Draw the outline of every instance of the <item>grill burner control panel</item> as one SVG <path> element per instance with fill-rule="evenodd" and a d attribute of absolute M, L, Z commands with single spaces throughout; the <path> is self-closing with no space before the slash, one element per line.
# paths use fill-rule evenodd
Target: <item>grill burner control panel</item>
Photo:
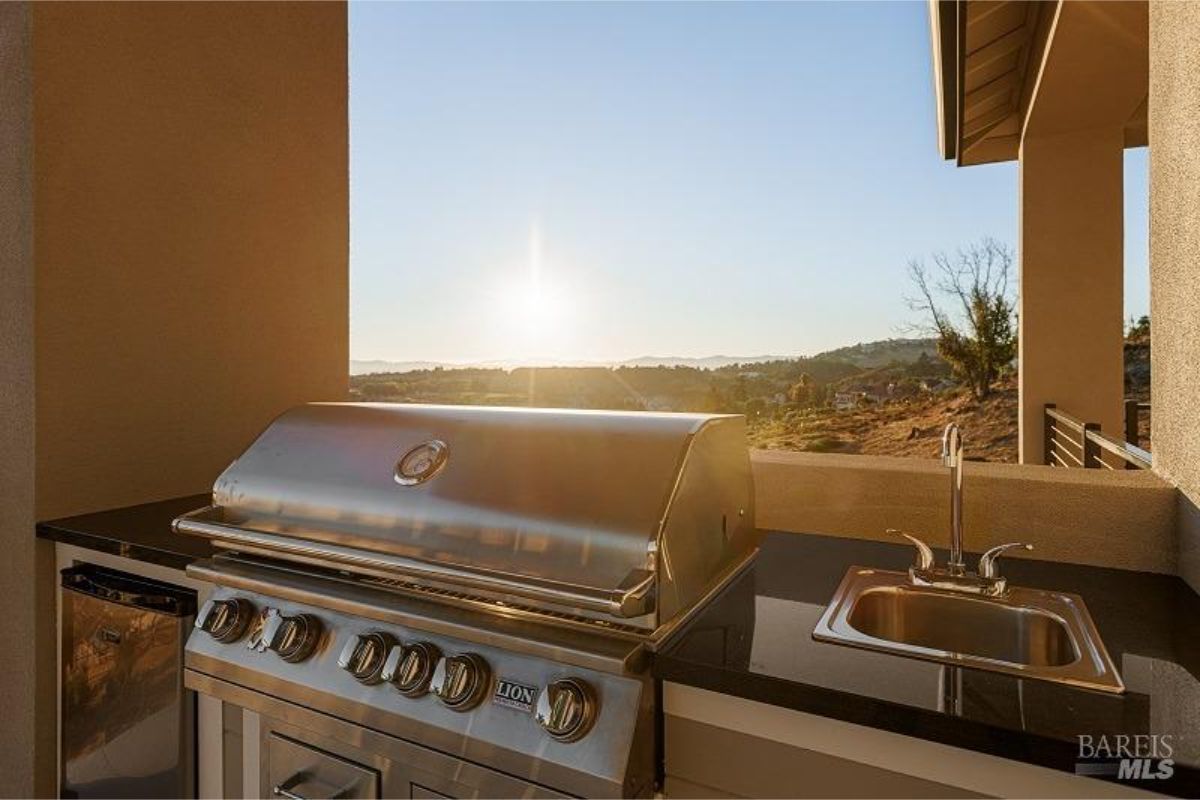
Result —
<path fill-rule="evenodd" d="M 593 691 L 589 685 L 577 679 L 565 679 L 556 681 L 543 689 L 538 696 L 536 711 L 536 721 L 552 737 L 560 741 L 569 742 L 577 741 L 588 732 L 595 717 L 596 699 Z"/>
<path fill-rule="evenodd" d="M 202 606 L 195 619 L 195 627 L 207 632 L 218 642 L 228 643 L 236 641 L 242 637 L 249 627 L 255 612 L 253 604 L 243 598 L 234 598 L 226 600 L 209 600 Z"/>
<path fill-rule="evenodd" d="M 441 658 L 434 671 L 431 686 L 432 690 L 446 707 L 465 712 L 478 705 L 483 698 L 490 684 L 490 669 L 486 661 L 473 652 Z"/>
<path fill-rule="evenodd" d="M 389 633 L 380 630 L 351 636 L 345 643 L 338 658 L 337 665 L 351 674 L 356 680 L 366 685 L 373 685 L 383 680 L 383 672 L 389 652 L 396 644 L 395 638 Z"/>
<path fill-rule="evenodd" d="M 422 640 L 404 641 L 387 630 L 367 629 L 330 644 L 338 650 L 336 665 L 365 687 L 385 683 L 406 698 L 418 699 L 432 693 L 448 709 L 464 713 L 476 708 L 492 693 L 492 704 L 532 715 L 537 724 L 554 740 L 566 743 L 578 742 L 591 730 L 600 712 L 597 692 L 587 681 L 576 677 L 555 678 L 539 688 L 504 678 L 493 679 L 493 671 L 486 658 L 472 651 L 444 655 L 438 645 Z M 239 596 L 208 600 L 197 615 L 194 626 L 222 645 L 235 645 L 245 638 L 244 649 L 258 653 L 273 652 L 290 665 L 304 662 L 320 649 L 326 629 L 319 617 L 311 612 L 287 613 L 267 604 L 258 609 L 252 600 Z"/>

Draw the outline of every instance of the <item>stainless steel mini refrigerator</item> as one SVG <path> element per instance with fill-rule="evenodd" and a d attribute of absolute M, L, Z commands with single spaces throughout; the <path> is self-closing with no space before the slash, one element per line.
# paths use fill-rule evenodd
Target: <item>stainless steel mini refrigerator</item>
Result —
<path fill-rule="evenodd" d="M 85 563 L 62 571 L 61 795 L 70 798 L 186 798 L 195 797 L 194 750 L 194 698 L 182 683 L 182 650 L 195 613 L 196 597 L 192 590 Z"/>

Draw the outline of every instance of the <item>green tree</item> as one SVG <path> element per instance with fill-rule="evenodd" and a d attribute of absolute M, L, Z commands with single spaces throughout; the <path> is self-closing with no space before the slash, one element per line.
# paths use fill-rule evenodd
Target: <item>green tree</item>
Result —
<path fill-rule="evenodd" d="M 1137 319 L 1130 318 L 1127 334 L 1127 339 L 1135 342 L 1148 341 L 1150 337 L 1150 319 L 1148 315 L 1144 315 Z"/>
<path fill-rule="evenodd" d="M 745 402 L 748 396 L 747 378 L 744 374 L 738 373 L 734 378 L 732 390 L 732 397 L 734 401 L 740 404 Z"/>
<path fill-rule="evenodd" d="M 766 407 L 765 399 L 758 397 L 753 397 L 746 400 L 743 405 L 743 412 L 747 417 L 752 418 L 760 416 Z"/>
<path fill-rule="evenodd" d="M 362 395 L 369 400 L 375 400 L 396 399 L 400 395 L 401 390 L 397 383 L 393 381 L 378 381 L 364 384 L 361 388 Z"/>
<path fill-rule="evenodd" d="M 1017 332 L 1015 306 L 1009 292 L 1009 281 L 1013 260 L 1012 250 L 990 237 L 959 250 L 952 256 L 940 251 L 932 256 L 933 268 L 929 270 L 923 261 L 913 259 L 908 266 L 908 272 L 918 290 L 918 296 L 908 300 L 911 309 L 923 314 L 926 319 L 915 327 L 937 337 L 937 353 L 949 364 L 955 376 L 970 387 L 976 397 L 982 399 L 989 395 L 993 384 L 1007 365 L 1015 358 L 1017 350 Z M 945 310 L 934 298 L 940 295 L 959 307 L 953 312 Z"/>

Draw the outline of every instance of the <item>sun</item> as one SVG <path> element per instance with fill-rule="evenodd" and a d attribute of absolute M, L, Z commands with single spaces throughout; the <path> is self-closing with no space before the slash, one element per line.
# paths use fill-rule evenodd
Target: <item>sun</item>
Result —
<path fill-rule="evenodd" d="M 567 304 L 566 295 L 562 289 L 539 279 L 532 280 L 522 279 L 507 286 L 505 305 L 515 320 L 521 323 L 521 327 L 531 329 L 545 329 L 563 321 Z"/>
<path fill-rule="evenodd" d="M 527 263 L 502 287 L 499 305 L 511 331 L 520 341 L 512 343 L 523 349 L 533 348 L 544 351 L 555 350 L 570 321 L 570 305 L 568 292 L 543 266 L 540 227 L 535 222 L 531 227 Z"/>

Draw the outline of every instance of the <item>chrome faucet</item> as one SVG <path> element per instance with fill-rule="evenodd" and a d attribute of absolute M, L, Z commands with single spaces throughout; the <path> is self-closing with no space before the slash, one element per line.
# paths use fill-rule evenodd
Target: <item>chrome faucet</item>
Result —
<path fill-rule="evenodd" d="M 958 424 L 949 423 L 943 432 L 941 456 L 943 465 L 949 468 L 951 484 L 950 508 L 951 512 L 950 539 L 950 554 L 946 569 L 952 574 L 961 576 L 965 571 L 963 556 L 962 506 L 963 474 L 962 466 L 964 443 Z"/>
<path fill-rule="evenodd" d="M 950 469 L 951 488 L 950 553 L 947 564 L 942 568 L 937 567 L 932 549 L 921 539 L 899 530 L 889 529 L 889 533 L 897 534 L 909 540 L 917 549 L 917 561 L 909 570 L 910 580 L 915 585 L 993 596 L 1003 596 L 1007 591 L 1007 580 L 998 573 L 997 561 L 1004 552 L 1012 548 L 1034 549 L 1032 545 L 1018 542 L 1006 543 L 989 549 L 980 557 L 977 572 L 967 572 L 963 558 L 962 498 L 963 490 L 963 437 L 957 424 L 951 422 L 945 428 L 942 440 L 942 463 Z"/>

